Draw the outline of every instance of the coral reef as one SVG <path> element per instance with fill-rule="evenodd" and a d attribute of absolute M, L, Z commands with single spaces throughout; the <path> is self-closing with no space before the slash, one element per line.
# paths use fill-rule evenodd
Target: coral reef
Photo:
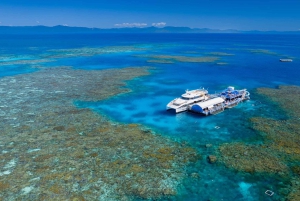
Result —
<path fill-rule="evenodd" d="M 279 53 L 270 51 L 271 50 L 261 49 L 245 49 L 248 51 L 254 54 L 262 54 L 275 56 L 282 57 L 291 58 L 295 58 L 287 55 L 284 55 Z"/>
<path fill-rule="evenodd" d="M 2 63 L 0 60 L 0 66 L 11 65 L 20 65 L 29 64 L 31 65 L 43 63 L 53 62 L 53 60 L 47 59 L 19 59 L 17 60 L 2 61 Z"/>
<path fill-rule="evenodd" d="M 147 60 L 148 63 L 155 63 L 168 64 L 172 64 L 175 62 L 171 60 L 166 60 L 160 59 L 162 60 L 156 59 L 158 60 Z"/>
<path fill-rule="evenodd" d="M 69 49 L 58 49 L 48 50 L 48 54 L 43 55 L 44 58 L 59 58 L 78 57 L 87 57 L 104 54 L 118 53 L 123 52 L 127 52 L 142 51 L 147 49 L 145 47 L 127 46 L 109 46 L 107 47 L 94 47 L 96 48 L 88 47 Z"/>
<path fill-rule="evenodd" d="M 273 55 L 277 56 L 278 54 L 278 53 L 270 51 L 271 50 L 259 49 L 249 49 L 248 51 L 252 52 L 250 53 L 263 54 Z"/>
<path fill-rule="evenodd" d="M 263 142 L 254 144 L 236 143 L 224 144 L 219 147 L 221 161 L 228 167 L 252 173 L 260 172 L 271 173 L 277 173 L 292 181 L 292 186 L 287 190 L 291 193 L 288 196 L 288 200 L 299 200 L 300 190 L 299 186 L 300 182 L 299 176 L 300 172 L 299 164 L 300 162 L 300 118 L 300 87 L 296 86 L 279 86 L 278 89 L 262 88 L 257 89 L 257 93 L 276 103 L 280 109 L 288 114 L 287 119 L 281 120 L 259 117 L 255 117 L 250 119 L 252 126 L 263 138 Z"/>
<path fill-rule="evenodd" d="M 223 52 L 212 52 L 208 53 L 209 55 L 218 56 L 234 56 L 234 54 L 227 53 Z"/>
<path fill-rule="evenodd" d="M 217 159 L 218 158 L 214 155 L 209 155 L 207 158 L 209 163 L 216 163 Z"/>
<path fill-rule="evenodd" d="M 290 189 L 287 190 L 291 192 L 288 195 L 286 200 L 289 201 L 296 201 L 300 200 L 300 180 L 298 176 L 297 178 L 293 178 L 291 181 L 291 185 Z"/>
<path fill-rule="evenodd" d="M 42 64 L 54 62 L 58 59 L 70 58 L 79 57 L 88 57 L 105 54 L 124 53 L 128 53 L 132 52 L 143 51 L 147 49 L 145 47 L 127 46 L 110 46 L 108 47 L 88 47 L 69 49 L 55 49 L 49 50 L 45 53 L 41 54 L 29 55 L 4 55 L 0 56 L 0 66 L 15 65 L 28 65 L 32 68 L 43 68 Z"/>
<path fill-rule="evenodd" d="M 0 182 L 0 192 L 1 192 L 9 188 L 10 186 L 10 185 L 6 183 Z"/>
<path fill-rule="evenodd" d="M 294 166 L 293 165 L 292 170 L 296 175 L 300 176 L 300 166 Z"/>
<path fill-rule="evenodd" d="M 265 96 L 269 98 L 273 101 L 279 104 L 280 107 L 284 109 L 290 116 L 291 114 L 291 118 L 299 118 L 300 116 L 300 105 L 299 101 L 300 95 L 300 87 L 298 86 L 279 86 L 278 89 L 266 88 L 261 88 L 257 89 L 258 93 Z"/>
<path fill-rule="evenodd" d="M 199 154 L 193 149 L 188 146 L 173 141 L 137 124 L 121 124 L 110 121 L 106 118 L 87 109 L 76 108 L 73 104 L 74 100 L 95 101 L 130 91 L 124 81 L 148 74 L 147 68 L 140 67 L 98 71 L 73 70 L 67 67 L 58 67 L 29 74 L 7 77 L 0 80 L 0 89 L 1 97 L 0 104 L 1 116 L 0 129 L 2 154 L 0 156 L 0 198 L 11 200 L 131 200 L 135 197 L 151 199 L 175 195 L 177 187 L 185 176 L 185 166 L 199 159 Z"/>
<path fill-rule="evenodd" d="M 288 167 L 277 158 L 269 150 L 262 146 L 254 145 L 247 145 L 240 143 L 233 143 L 231 144 L 224 144 L 219 147 L 220 152 L 227 167 L 233 168 L 238 170 L 247 172 L 251 173 L 258 172 L 267 172 L 271 173 L 286 172 Z"/>
<path fill-rule="evenodd" d="M 224 62 L 220 62 L 216 63 L 216 64 L 221 66 L 228 65 L 228 63 Z"/>
<path fill-rule="evenodd" d="M 192 56 L 194 57 L 188 56 L 183 56 L 165 55 L 135 55 L 136 57 L 149 58 L 151 59 L 147 61 L 160 63 L 173 62 L 184 62 L 199 63 L 203 63 L 207 62 L 208 63 L 216 61 L 220 59 L 217 57 L 213 57 L 205 56 L 207 57 L 201 56 Z"/>

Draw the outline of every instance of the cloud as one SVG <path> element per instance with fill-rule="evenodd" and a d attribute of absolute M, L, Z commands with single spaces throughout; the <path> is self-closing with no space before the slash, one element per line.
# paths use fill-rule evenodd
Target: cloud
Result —
<path fill-rule="evenodd" d="M 152 23 L 152 26 L 157 27 L 162 27 L 166 26 L 166 23 L 164 22 L 160 22 L 156 23 Z"/>
<path fill-rule="evenodd" d="M 139 28 L 147 26 L 147 24 L 145 23 L 124 23 L 120 24 L 116 24 L 113 26 L 125 28 L 126 27 L 132 28 L 133 27 L 139 27 Z"/>

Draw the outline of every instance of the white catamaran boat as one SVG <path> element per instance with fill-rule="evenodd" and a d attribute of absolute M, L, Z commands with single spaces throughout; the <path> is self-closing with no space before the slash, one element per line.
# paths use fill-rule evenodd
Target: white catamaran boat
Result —
<path fill-rule="evenodd" d="M 181 97 L 177 98 L 173 100 L 169 103 L 168 104 L 166 108 L 168 110 L 173 110 L 177 113 L 182 112 L 188 110 L 190 105 L 210 99 L 209 98 L 208 91 L 204 89 L 195 89 L 195 90 L 188 91 L 190 90 L 186 90 L 186 93 L 182 94 Z"/>

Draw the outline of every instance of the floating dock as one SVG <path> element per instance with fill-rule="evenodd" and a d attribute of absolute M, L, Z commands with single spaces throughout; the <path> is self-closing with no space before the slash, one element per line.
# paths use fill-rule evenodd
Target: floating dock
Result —
<path fill-rule="evenodd" d="M 234 107 L 244 100 L 246 100 L 250 99 L 250 94 L 246 89 L 240 90 L 236 90 L 232 87 L 230 86 L 219 94 L 217 96 L 219 97 L 212 98 L 206 101 L 194 104 L 189 107 L 189 110 L 193 112 L 201 114 L 206 116 L 209 115 L 213 115 L 224 111 L 225 109 Z"/>

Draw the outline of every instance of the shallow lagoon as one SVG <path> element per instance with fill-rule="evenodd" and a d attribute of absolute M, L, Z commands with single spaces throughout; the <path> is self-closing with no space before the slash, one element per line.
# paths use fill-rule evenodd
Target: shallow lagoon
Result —
<path fill-rule="evenodd" d="M 222 163 L 210 164 L 206 161 L 206 156 L 214 154 L 219 144 L 240 141 L 248 143 L 260 141 L 260 136 L 252 128 L 249 122 L 250 117 L 261 116 L 272 117 L 278 119 L 285 117 L 277 107 L 255 94 L 255 89 L 259 87 L 269 87 L 273 88 L 279 85 L 300 85 L 300 59 L 299 36 L 268 35 L 213 35 L 156 34 L 132 35 L 105 35 L 75 36 L 25 36 L 26 40 L 19 36 L 2 36 L 1 43 L 10 44 L 9 49 L 2 45 L 1 52 L 4 56 L 0 63 L 2 76 L 21 74 L 59 66 L 70 66 L 75 69 L 92 70 L 99 70 L 113 68 L 122 68 L 130 66 L 145 66 L 150 67 L 151 75 L 133 80 L 128 82 L 128 86 L 133 92 L 119 95 L 103 101 L 95 102 L 85 102 L 74 99 L 74 104 L 79 108 L 91 108 L 95 111 L 117 122 L 142 124 L 175 141 L 190 144 L 201 153 L 202 159 L 186 167 L 185 177 L 178 186 L 178 194 L 164 199 L 177 200 L 279 200 L 285 196 L 277 191 L 286 186 L 287 182 L 275 175 L 265 174 L 249 174 L 228 169 Z M 230 85 L 240 88 L 246 88 L 252 93 L 251 100 L 215 116 L 203 117 L 189 113 L 173 114 L 165 111 L 166 104 L 171 100 L 181 95 L 187 89 L 205 87 L 212 93 L 220 91 Z M 148 62 L 151 54 L 156 59 L 166 59 L 173 62 Z M 284 57 L 294 58 L 292 63 L 280 63 L 279 59 Z M 205 61 L 197 59 L 212 55 L 219 59 Z M 272 198 L 263 193 L 268 189 L 274 190 L 275 194 Z M 185 60 L 191 57 L 195 57 L 192 63 Z M 213 144 L 208 149 L 205 144 Z M 222 63 L 227 65 L 217 65 Z"/>

